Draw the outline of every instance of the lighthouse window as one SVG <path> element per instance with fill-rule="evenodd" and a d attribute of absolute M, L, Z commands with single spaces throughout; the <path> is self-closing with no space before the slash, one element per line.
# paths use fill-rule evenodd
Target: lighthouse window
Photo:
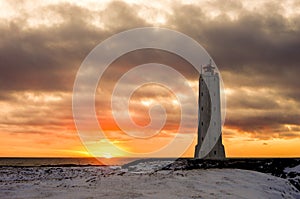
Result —
<path fill-rule="evenodd" d="M 203 96 L 203 92 L 201 92 L 201 96 Z"/>
<path fill-rule="evenodd" d="M 214 151 L 214 155 L 216 155 L 216 151 Z"/>
<path fill-rule="evenodd" d="M 203 126 L 203 122 L 201 122 L 202 127 Z"/>
<path fill-rule="evenodd" d="M 201 138 L 202 140 L 203 142 L 203 137 Z"/>
<path fill-rule="evenodd" d="M 203 107 L 201 107 L 201 111 L 203 111 Z"/>

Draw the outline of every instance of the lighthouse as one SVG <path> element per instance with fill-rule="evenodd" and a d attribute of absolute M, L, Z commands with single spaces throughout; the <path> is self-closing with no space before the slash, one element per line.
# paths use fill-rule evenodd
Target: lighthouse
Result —
<path fill-rule="evenodd" d="M 215 68 L 210 60 L 209 64 L 203 67 L 201 65 L 201 72 L 199 80 L 199 88 L 198 111 L 198 140 L 197 144 L 195 148 L 195 158 L 214 159 L 225 159 L 225 152 L 224 147 L 222 143 L 222 131 L 221 114 L 220 91 L 220 84 L 219 73 L 215 72 Z"/>

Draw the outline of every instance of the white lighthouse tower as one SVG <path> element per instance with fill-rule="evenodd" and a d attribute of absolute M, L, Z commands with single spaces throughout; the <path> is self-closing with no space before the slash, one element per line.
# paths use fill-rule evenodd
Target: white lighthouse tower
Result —
<path fill-rule="evenodd" d="M 212 66 L 211 59 L 209 64 L 203 67 L 204 72 L 201 71 L 199 82 L 199 90 L 198 113 L 198 142 L 195 149 L 195 158 L 216 159 L 221 159 L 225 158 L 225 154 L 224 147 L 222 143 L 222 127 L 221 118 L 220 95 L 220 85 L 219 74 L 215 72 L 215 67 Z"/>

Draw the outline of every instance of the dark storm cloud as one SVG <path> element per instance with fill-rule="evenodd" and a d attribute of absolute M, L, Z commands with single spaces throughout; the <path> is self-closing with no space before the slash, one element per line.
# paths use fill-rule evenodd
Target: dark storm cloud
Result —
<path fill-rule="evenodd" d="M 75 74 L 81 62 L 91 49 L 104 39 L 116 32 L 135 27 L 141 27 L 147 25 L 145 21 L 136 15 L 134 11 L 138 6 L 130 6 L 122 2 L 111 2 L 104 11 L 97 12 L 70 4 L 61 4 L 45 8 L 59 15 L 64 19 L 63 23 L 55 26 L 26 29 L 26 15 L 22 18 L 9 22 L 8 26 L 3 24 L 0 28 L 1 40 L 0 44 L 1 89 L 69 89 L 74 79 Z M 289 84 L 294 87 L 299 86 L 296 76 L 300 71 L 298 64 L 300 60 L 300 40 L 299 36 L 300 30 L 299 16 L 287 19 L 280 14 L 280 9 L 274 9 L 271 3 L 267 4 L 265 9 L 273 9 L 272 12 L 257 13 L 244 10 L 240 1 L 230 1 L 223 3 L 212 1 L 211 5 L 217 7 L 222 11 L 235 10 L 240 14 L 236 20 L 232 20 L 224 14 L 212 19 L 207 17 L 206 10 L 196 5 L 177 5 L 173 7 L 173 14 L 168 16 L 168 22 L 167 27 L 172 27 L 185 33 L 194 38 L 208 50 L 221 70 L 251 76 L 267 83 L 272 78 L 276 80 L 271 82 L 280 85 Z M 106 29 L 102 29 L 94 26 L 90 22 L 94 16 L 99 16 Z M 139 56 L 141 60 L 148 56 Z"/>
<path fill-rule="evenodd" d="M 132 14 L 130 6 L 120 2 L 115 2 L 110 4 L 106 10 L 100 13 L 96 13 L 84 8 L 69 4 L 61 4 L 44 8 L 57 14 L 63 18 L 63 23 L 58 25 L 48 27 L 46 26 L 41 26 L 37 28 L 27 28 L 27 15 L 0 25 L 0 67 L 1 71 L 0 86 L 1 90 L 71 90 L 75 78 L 76 72 L 86 55 L 98 44 L 114 32 L 123 30 L 127 28 L 134 27 L 144 26 L 145 24 L 142 20 Z M 115 24 L 106 30 L 92 26 L 90 23 L 91 18 L 98 15 L 105 16 L 104 24 Z"/>
<path fill-rule="evenodd" d="M 280 108 L 278 103 L 276 103 L 272 97 L 264 96 L 256 96 L 250 95 L 242 91 L 240 91 L 240 95 L 238 95 L 238 94 L 233 97 L 232 96 L 228 102 L 227 101 L 227 106 L 231 107 L 235 107 L 237 109 L 241 108 L 246 109 L 268 110 L 272 110 Z"/>
<path fill-rule="evenodd" d="M 250 114 L 242 117 L 236 116 L 229 116 L 229 120 L 226 120 L 226 124 L 230 126 L 238 127 L 241 129 L 246 131 L 257 130 L 261 129 L 262 130 L 266 127 L 270 127 L 274 126 L 275 127 L 279 125 L 289 124 L 296 125 L 300 125 L 300 120 L 299 122 L 300 114 L 292 113 L 283 113 L 279 114 L 269 113 L 262 113 L 260 114 L 252 115 Z"/>
<path fill-rule="evenodd" d="M 188 79 L 197 80 L 199 75 L 197 71 L 193 67 L 193 66 L 184 59 L 171 53 L 165 51 L 152 49 L 146 49 L 142 50 L 137 50 L 133 51 L 121 56 L 117 59 L 107 68 L 102 77 L 100 82 L 100 86 L 104 89 L 108 90 L 112 90 L 115 83 L 127 72 L 131 69 L 137 66 L 148 63 L 157 63 L 172 67 L 179 72 Z M 160 71 L 152 71 L 156 73 L 158 77 Z M 133 80 L 134 84 L 136 82 Z"/>
<path fill-rule="evenodd" d="M 169 20 L 177 29 L 193 37 L 206 48 L 220 69 L 226 87 L 237 91 L 234 95 L 228 96 L 227 108 L 229 112 L 227 115 L 226 124 L 230 127 L 237 128 L 241 130 L 249 132 L 258 137 L 268 134 L 269 138 L 276 135 L 271 135 L 273 131 L 278 130 L 278 126 L 289 124 L 300 125 L 300 119 L 299 103 L 300 95 L 300 83 L 299 79 L 300 69 L 299 65 L 300 61 L 300 16 L 298 15 L 289 18 L 283 17 L 281 4 L 271 2 L 259 8 L 265 12 L 253 11 L 248 11 L 239 4 L 233 6 L 239 15 L 236 19 L 232 19 L 224 13 L 212 19 L 206 16 L 206 10 L 193 5 L 183 6 L 175 6 L 175 11 L 173 16 Z M 250 95 L 239 88 L 244 88 L 255 91 L 261 89 L 265 89 L 260 92 Z M 226 12 L 226 5 L 216 3 L 215 6 Z M 296 133 L 289 133 L 290 136 L 300 136 Z M 277 104 L 280 98 L 281 104 Z"/>
<path fill-rule="evenodd" d="M 198 41 L 210 53 L 223 75 L 225 86 L 234 89 L 245 87 L 253 90 L 264 88 L 272 91 L 272 96 L 266 96 L 263 92 L 252 97 L 241 93 L 228 97 L 228 108 L 232 113 L 228 114 L 227 125 L 249 131 L 263 132 L 264 127 L 272 127 L 274 131 L 284 124 L 299 124 L 300 113 L 299 115 L 300 83 L 299 79 L 300 69 L 300 16 L 298 15 L 289 18 L 283 17 L 281 3 L 271 2 L 260 8 L 263 12 L 245 10 L 241 1 L 212 1 L 211 6 L 217 8 L 221 11 L 220 15 L 214 18 L 208 17 L 209 11 L 198 5 L 182 5 L 178 4 L 171 7 L 172 14 L 167 15 L 167 23 L 165 27 L 175 29 L 184 33 Z M 85 57 L 97 44 L 113 34 L 130 28 L 148 26 L 146 19 L 139 17 L 136 13 L 138 5 L 133 6 L 122 2 L 111 2 L 104 11 L 98 12 L 70 4 L 59 4 L 43 8 L 61 16 L 64 21 L 60 24 L 48 27 L 42 25 L 36 28 L 27 28 L 27 14 L 11 21 L 0 22 L 0 100 L 12 100 L 5 93 L 11 91 L 29 90 L 36 91 L 71 91 L 77 70 Z M 119 60 L 120 67 L 113 67 L 109 69 L 115 73 L 107 74 L 107 79 L 113 80 L 118 78 L 122 72 L 127 70 L 134 64 L 144 63 L 153 58 L 168 65 L 172 65 L 178 70 L 181 64 L 187 66 L 183 61 L 161 52 L 152 52 L 152 54 L 132 53 L 125 62 Z M 190 79 L 196 79 L 198 75 L 185 68 L 179 69 Z M 104 27 L 96 27 L 90 22 L 96 15 Z M 232 20 L 225 12 L 229 10 L 235 11 L 238 16 Z M 247 116 L 247 110 L 260 110 L 259 114 Z M 276 96 L 287 103 L 286 108 L 279 104 Z M 245 114 L 238 116 L 238 110 L 243 110 Z M 271 115 L 269 110 L 273 110 Z"/>
<path fill-rule="evenodd" d="M 174 14 L 170 19 L 170 23 L 179 30 L 194 37 L 200 44 L 204 45 L 219 67 L 221 71 L 228 71 L 233 74 L 252 76 L 252 79 L 260 78 L 260 82 L 255 81 L 251 82 L 253 86 L 272 83 L 276 86 L 287 85 L 296 88 L 300 87 L 300 83 L 297 79 L 297 76 L 300 72 L 299 62 L 300 64 L 300 22 L 300 16 L 295 16 L 291 18 L 285 18 L 281 13 L 280 8 L 276 9 L 276 3 L 270 3 L 265 6 L 266 12 L 262 13 L 243 10 L 240 11 L 237 19 L 231 20 L 226 14 L 222 14 L 214 19 L 210 19 L 205 15 L 205 11 L 199 7 L 191 5 L 187 6 L 176 6 Z M 225 79 L 231 82 L 230 79 Z"/>
<path fill-rule="evenodd" d="M 226 67 L 230 67 L 234 63 L 239 66 L 246 63 L 264 63 L 287 64 L 299 59 L 295 50 L 299 50 L 299 38 L 298 36 L 300 24 L 298 15 L 291 18 L 285 18 L 281 13 L 281 9 L 273 9 L 270 2 L 264 9 L 268 9 L 263 13 L 255 11 L 239 10 L 237 19 L 232 19 L 227 15 L 223 13 L 213 19 L 209 19 L 205 14 L 207 12 L 199 7 L 193 5 L 175 8 L 174 16 L 172 16 L 171 21 L 178 29 L 195 36 L 198 41 L 205 44 L 209 49 L 222 58 L 222 63 L 226 63 Z M 276 6 L 276 3 L 271 4 Z M 222 3 L 218 5 L 224 5 Z"/>

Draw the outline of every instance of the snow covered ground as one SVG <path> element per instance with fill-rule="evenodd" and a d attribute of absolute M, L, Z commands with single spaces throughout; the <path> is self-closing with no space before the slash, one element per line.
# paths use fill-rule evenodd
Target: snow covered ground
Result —
<path fill-rule="evenodd" d="M 284 170 L 286 173 L 295 172 L 296 173 L 300 173 L 300 165 L 296 165 L 298 166 L 292 167 L 293 168 L 288 167 Z"/>
<path fill-rule="evenodd" d="M 172 199 L 181 198 L 274 198 L 300 198 L 300 193 L 288 180 L 259 172 L 236 169 L 206 169 L 184 170 L 163 170 L 153 171 L 153 167 L 140 164 L 137 166 L 132 166 L 125 169 L 121 167 L 101 167 L 97 166 L 83 167 L 4 167 L 0 168 L 0 199 L 13 198 L 117 198 L 168 198 Z"/>
<path fill-rule="evenodd" d="M 289 167 L 285 168 L 284 171 L 286 175 L 286 179 L 288 179 L 296 188 L 300 189 L 300 165 L 298 165 L 294 167 L 289 168 L 291 167 Z"/>

